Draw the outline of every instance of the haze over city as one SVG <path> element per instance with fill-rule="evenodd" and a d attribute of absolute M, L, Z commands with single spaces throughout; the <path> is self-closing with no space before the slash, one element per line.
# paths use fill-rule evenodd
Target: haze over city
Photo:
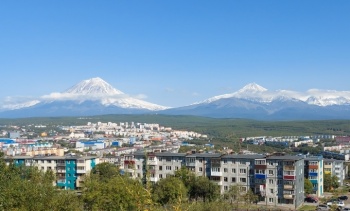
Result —
<path fill-rule="evenodd" d="M 210 1 L 179 1 L 125 2 L 63 1 L 56 2 L 38 1 L 6 1 L 0 3 L 0 65 L 2 81 L 1 86 L 0 102 L 35 98 L 52 93 L 64 91 L 82 80 L 100 76 L 114 87 L 134 97 L 165 106 L 181 106 L 204 100 L 214 96 L 234 92 L 249 83 L 254 82 L 270 90 L 285 89 L 299 91 L 311 89 L 350 90 L 348 83 L 350 62 L 349 58 L 350 16 L 348 15 L 349 1 L 339 1 L 330 3 L 318 1 Z"/>

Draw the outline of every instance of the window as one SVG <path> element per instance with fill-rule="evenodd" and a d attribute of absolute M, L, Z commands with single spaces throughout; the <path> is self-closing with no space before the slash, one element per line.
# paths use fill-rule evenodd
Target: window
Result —
<path fill-rule="evenodd" d="M 236 178 L 234 177 L 232 177 L 231 180 L 232 183 L 236 183 Z"/>
<path fill-rule="evenodd" d="M 269 175 L 274 175 L 274 171 L 273 170 L 269 170 Z"/>
<path fill-rule="evenodd" d="M 246 183 L 246 178 L 240 178 L 240 182 L 245 183 Z"/>
<path fill-rule="evenodd" d="M 274 184 L 273 179 L 269 179 L 269 184 Z"/>
<path fill-rule="evenodd" d="M 268 165 L 273 166 L 274 164 L 274 162 L 272 161 L 268 161 Z"/>
<path fill-rule="evenodd" d="M 235 173 L 236 173 L 236 169 L 232 168 L 232 172 Z"/>
<path fill-rule="evenodd" d="M 282 179 L 278 179 L 277 182 L 278 185 L 282 184 Z"/>
<path fill-rule="evenodd" d="M 166 158 L 166 162 L 171 162 L 171 156 L 170 158 Z"/>
<path fill-rule="evenodd" d="M 225 158 L 223 161 L 226 165 L 227 161 Z"/>
<path fill-rule="evenodd" d="M 137 169 L 140 169 L 140 165 L 137 165 Z"/>
<path fill-rule="evenodd" d="M 138 172 L 137 177 L 139 177 L 140 179 L 141 175 L 140 172 L 139 174 Z"/>
<path fill-rule="evenodd" d="M 213 167 L 212 170 L 212 172 L 220 172 L 220 168 L 216 167 Z"/>
<path fill-rule="evenodd" d="M 274 199 L 273 198 L 269 198 L 269 202 L 272 203 L 274 202 Z"/>
<path fill-rule="evenodd" d="M 274 189 L 270 189 L 270 193 L 274 193 Z"/>
<path fill-rule="evenodd" d="M 247 187 L 240 187 L 240 191 L 245 192 L 247 191 Z"/>
<path fill-rule="evenodd" d="M 246 161 L 242 160 L 240 162 L 241 165 L 245 165 L 246 163 Z"/>
<path fill-rule="evenodd" d="M 166 166 L 166 170 L 171 170 L 171 166 Z"/>
<path fill-rule="evenodd" d="M 176 165 L 175 170 L 178 170 L 180 168 L 177 166 Z"/>
<path fill-rule="evenodd" d="M 227 191 L 228 190 L 228 186 L 224 186 L 224 190 Z"/>
<path fill-rule="evenodd" d="M 148 157 L 148 160 L 153 161 L 156 159 L 153 157 Z"/>
<path fill-rule="evenodd" d="M 155 177 L 155 174 L 150 174 L 150 177 L 153 178 Z"/>
<path fill-rule="evenodd" d="M 159 174 L 159 178 L 163 178 L 162 174 Z"/>
<path fill-rule="evenodd" d="M 202 172 L 202 167 L 199 167 L 199 172 Z"/>
<path fill-rule="evenodd" d="M 224 172 L 226 172 L 227 174 L 228 170 L 227 168 L 226 168 L 224 168 Z"/>
<path fill-rule="evenodd" d="M 224 182 L 228 182 L 228 178 L 226 177 L 224 177 Z"/>
<path fill-rule="evenodd" d="M 161 171 L 162 170 L 162 166 L 159 166 L 159 170 Z"/>
<path fill-rule="evenodd" d="M 261 169 L 256 169 L 255 172 L 257 174 L 265 174 L 265 170 Z"/>
<path fill-rule="evenodd" d="M 246 173 L 246 169 L 240 169 L 240 174 L 245 174 Z"/>
<path fill-rule="evenodd" d="M 255 164 L 258 165 L 266 165 L 266 160 L 255 160 Z"/>
<path fill-rule="evenodd" d="M 199 162 L 202 163 L 204 161 L 201 159 L 199 159 Z"/>
<path fill-rule="evenodd" d="M 158 160 L 161 161 L 162 161 L 162 157 L 159 157 Z"/>
<path fill-rule="evenodd" d="M 47 160 L 48 164 L 49 163 L 53 162 L 51 160 Z"/>

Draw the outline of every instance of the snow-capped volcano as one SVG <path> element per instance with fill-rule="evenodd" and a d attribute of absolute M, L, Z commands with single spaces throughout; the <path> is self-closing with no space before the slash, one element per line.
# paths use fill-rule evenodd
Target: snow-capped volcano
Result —
<path fill-rule="evenodd" d="M 116 89 L 112 86 L 102 79 L 97 77 L 82 81 L 63 92 L 57 92 L 42 96 L 37 99 L 18 103 L 10 103 L 2 105 L 1 110 L 5 112 L 8 111 L 12 111 L 9 113 L 22 113 L 26 110 L 26 115 L 48 116 L 81 115 L 110 114 L 110 113 L 127 114 L 162 110 L 168 108 L 166 107 L 151 103 L 128 95 Z"/>
<path fill-rule="evenodd" d="M 243 118 L 279 120 L 316 119 L 346 119 L 350 118 L 350 92 L 346 91 L 322 90 L 312 89 L 305 92 L 299 92 L 287 90 L 279 90 L 271 91 L 255 83 L 250 83 L 237 91 L 232 93 L 215 96 L 206 100 L 187 106 L 166 110 L 162 113 L 170 114 L 193 115 L 221 118 Z"/>
<path fill-rule="evenodd" d="M 233 98 L 242 99 L 259 102 L 260 103 L 270 103 L 276 100 L 288 100 L 299 101 L 304 102 L 311 105 L 323 106 L 340 105 L 350 105 L 350 91 L 321 90 L 315 89 L 311 89 L 305 92 L 299 92 L 288 90 L 277 90 L 271 91 L 255 83 L 251 83 L 244 86 L 244 87 L 233 93 L 225 94 L 216 96 L 194 104 L 206 103 L 210 103 L 222 99 Z"/>
<path fill-rule="evenodd" d="M 98 77 L 94 78 L 93 78 L 86 80 L 84 80 L 73 86 L 64 92 L 65 93 L 73 94 L 86 95 L 92 94 L 93 95 L 119 95 L 124 94 L 124 93 L 116 89 L 102 79 Z"/>
<path fill-rule="evenodd" d="M 254 93 L 263 92 L 267 91 L 267 89 L 255 83 L 249 83 L 239 90 L 238 91 L 237 93 Z"/>

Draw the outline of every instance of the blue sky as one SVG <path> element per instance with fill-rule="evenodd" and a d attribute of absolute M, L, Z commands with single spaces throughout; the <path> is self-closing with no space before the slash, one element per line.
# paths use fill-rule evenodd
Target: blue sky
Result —
<path fill-rule="evenodd" d="M 255 82 L 268 89 L 289 89 L 299 91 L 305 91 L 312 88 L 344 90 L 350 90 L 349 80 L 350 76 L 350 1 L 345 0 L 333 1 L 292 0 L 288 1 L 273 0 L 241 1 L 208 1 L 202 0 L 154 1 L 90 1 L 52 0 L 19 1 L 5 0 L 0 2 L 0 68 L 1 72 L 0 99 L 10 96 L 23 97 L 35 97 L 65 90 L 82 80 L 94 77 L 101 77 L 116 88 L 131 95 L 147 95 L 147 101 L 167 106 L 180 106 L 203 100 L 216 95 L 234 92 L 250 82 Z"/>

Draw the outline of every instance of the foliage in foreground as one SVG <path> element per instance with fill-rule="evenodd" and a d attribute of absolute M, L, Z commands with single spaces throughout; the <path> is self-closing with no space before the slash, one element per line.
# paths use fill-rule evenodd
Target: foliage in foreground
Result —
<path fill-rule="evenodd" d="M 128 177 L 119 173 L 119 169 L 113 165 L 108 163 L 98 164 L 92 173 L 85 178 L 84 187 L 79 196 L 75 191 L 61 190 L 54 186 L 55 177 L 52 171 L 43 172 L 34 167 L 17 166 L 14 164 L 6 165 L 2 158 L 0 161 L 0 210 L 27 210 L 31 211 L 52 210 L 72 211 L 79 210 L 95 211 L 122 210 L 129 211 L 159 210 L 178 211 L 182 210 L 193 211 L 218 210 L 223 211 L 238 208 L 237 203 L 249 205 L 254 201 L 256 196 L 250 192 L 243 194 L 238 191 L 230 193 L 229 197 L 220 197 L 218 186 L 206 177 L 197 177 L 191 172 L 186 169 L 181 169 L 173 176 L 169 176 L 159 181 L 156 185 L 151 185 L 147 181 L 145 185 L 140 181 Z M 240 190 L 238 185 L 230 189 Z"/>

